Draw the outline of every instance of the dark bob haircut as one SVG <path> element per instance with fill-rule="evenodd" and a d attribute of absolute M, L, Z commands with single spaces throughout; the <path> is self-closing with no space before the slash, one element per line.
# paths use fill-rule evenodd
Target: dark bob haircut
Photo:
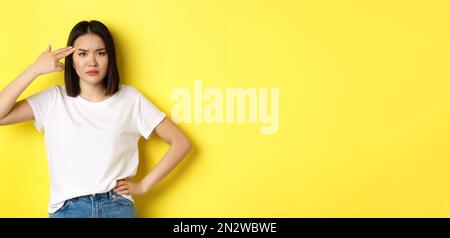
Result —
<path fill-rule="evenodd" d="M 118 91 L 120 82 L 116 59 L 115 47 L 113 39 L 107 27 L 102 23 L 93 19 L 92 21 L 82 21 L 76 24 L 71 31 L 67 42 L 67 46 L 72 46 L 77 38 L 83 35 L 90 33 L 98 35 L 104 42 L 108 58 L 108 67 L 106 75 L 102 82 L 106 92 L 105 96 L 108 95 L 112 95 Z M 65 69 L 64 74 L 66 90 L 68 96 L 74 97 L 78 96 L 80 92 L 79 77 L 74 68 L 73 63 L 73 56 L 65 58 Z"/>

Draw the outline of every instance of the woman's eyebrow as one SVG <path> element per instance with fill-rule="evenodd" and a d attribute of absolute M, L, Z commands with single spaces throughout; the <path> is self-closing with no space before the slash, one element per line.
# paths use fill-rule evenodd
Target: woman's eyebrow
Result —
<path fill-rule="evenodd" d="M 106 48 L 101 48 L 99 49 L 95 50 L 98 51 L 106 50 Z M 78 50 L 83 51 L 88 51 L 90 50 L 84 49 L 79 48 Z"/>

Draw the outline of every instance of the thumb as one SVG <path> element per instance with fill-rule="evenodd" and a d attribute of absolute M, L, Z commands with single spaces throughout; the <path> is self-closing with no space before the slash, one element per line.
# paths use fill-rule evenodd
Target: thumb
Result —
<path fill-rule="evenodd" d="M 48 46 L 46 50 L 45 49 L 44 53 L 47 53 L 51 51 L 51 46 L 49 43 Z"/>

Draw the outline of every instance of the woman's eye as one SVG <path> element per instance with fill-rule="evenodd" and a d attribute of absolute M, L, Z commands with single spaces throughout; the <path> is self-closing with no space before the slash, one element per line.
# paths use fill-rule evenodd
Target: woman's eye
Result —
<path fill-rule="evenodd" d="M 85 56 L 87 54 L 84 52 L 82 52 L 77 55 L 81 56 Z"/>
<path fill-rule="evenodd" d="M 106 55 L 106 52 L 99 52 L 99 55 L 102 56 Z"/>

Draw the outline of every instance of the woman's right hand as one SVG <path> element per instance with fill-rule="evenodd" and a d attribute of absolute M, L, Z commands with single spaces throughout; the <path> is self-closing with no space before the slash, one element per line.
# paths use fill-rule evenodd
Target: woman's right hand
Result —
<path fill-rule="evenodd" d="M 49 45 L 46 50 L 42 53 L 40 55 L 34 63 L 30 67 L 36 76 L 53 72 L 60 72 L 64 71 L 64 64 L 58 60 L 60 60 L 73 53 L 76 50 L 71 46 L 59 49 L 51 52 L 51 46 Z"/>

